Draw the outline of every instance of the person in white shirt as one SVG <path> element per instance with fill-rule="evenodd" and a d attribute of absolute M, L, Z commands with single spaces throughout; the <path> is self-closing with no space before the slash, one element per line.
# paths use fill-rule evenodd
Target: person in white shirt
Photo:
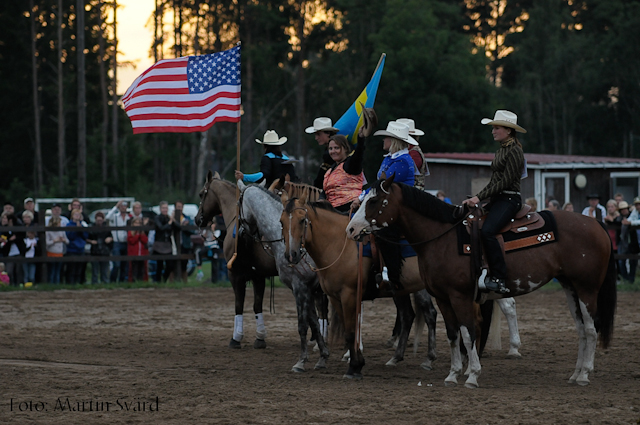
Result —
<path fill-rule="evenodd" d="M 26 238 L 24 239 L 25 251 L 25 258 L 34 258 L 36 254 L 36 250 L 38 242 L 35 232 L 30 231 L 26 233 Z M 23 265 L 23 277 L 24 283 L 30 282 L 33 283 L 35 279 L 36 265 L 35 263 L 29 263 L 25 262 Z"/>
<path fill-rule="evenodd" d="M 582 215 L 588 216 L 596 219 L 603 223 L 604 223 L 604 218 L 607 214 L 606 208 L 599 203 L 600 198 L 598 194 L 591 194 L 587 196 L 588 203 L 589 201 L 589 206 L 582 211 Z"/>

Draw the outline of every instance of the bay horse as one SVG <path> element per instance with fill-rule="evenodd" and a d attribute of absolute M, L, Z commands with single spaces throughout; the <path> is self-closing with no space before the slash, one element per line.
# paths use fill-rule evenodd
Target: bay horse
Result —
<path fill-rule="evenodd" d="M 348 225 L 347 233 L 352 239 L 394 224 L 403 232 L 418 254 L 421 275 L 430 294 L 436 298 L 445 322 L 451 350 L 451 368 L 444 385 L 456 385 L 462 366 L 458 341 L 461 333 L 469 358 L 469 376 L 464 386 L 475 389 L 481 368 L 476 348 L 476 317 L 473 313 L 478 286 L 471 276 L 470 259 L 458 254 L 456 229 L 457 221 L 453 214 L 454 207 L 425 192 L 394 182 L 392 177 L 377 181 Z M 610 238 L 602 225 L 592 218 L 565 211 L 552 211 L 557 225 L 557 242 L 545 243 L 533 248 L 509 252 L 505 256 L 508 272 L 506 281 L 510 296 L 520 296 L 536 290 L 555 278 L 562 284 L 577 329 L 579 338 L 578 357 L 574 372 L 569 379 L 569 384 L 587 385 L 593 368 L 598 333 L 603 347 L 608 347 L 612 338 L 616 305 L 616 268 Z M 504 297 L 492 293 L 491 298 Z"/>
<path fill-rule="evenodd" d="M 236 235 L 238 239 L 238 255 L 228 273 L 234 291 L 235 305 L 234 332 L 229 344 L 229 348 L 241 348 L 241 342 L 243 338 L 243 313 L 246 291 L 246 285 L 249 280 L 253 282 L 254 299 L 253 308 L 256 318 L 256 338 L 254 342 L 254 349 L 266 348 L 266 330 L 262 313 L 262 307 L 265 289 L 265 278 L 279 275 L 274 258 L 266 253 L 261 246 L 250 238 L 242 235 Z M 216 215 L 222 214 L 226 225 L 229 230 L 225 239 L 223 248 L 225 258 L 228 262 L 234 254 L 234 236 L 237 232 L 234 227 L 236 219 L 236 188 L 232 183 L 222 180 L 217 172 L 213 174 L 209 171 L 204 186 L 200 192 L 200 203 L 198 212 L 195 218 L 195 222 L 200 228 L 208 227 Z"/>
<path fill-rule="evenodd" d="M 356 298 L 358 275 L 358 248 L 356 242 L 346 238 L 344 231 L 349 221 L 349 216 L 338 212 L 326 201 L 308 203 L 305 197 L 299 199 L 295 198 L 288 200 L 281 217 L 287 259 L 294 265 L 305 260 L 307 253 L 317 266 L 320 284 L 344 326 L 345 340 L 350 350 L 349 365 L 345 378 L 354 379 L 362 378 L 361 370 L 364 365 L 364 358 L 360 349 L 354 346 L 357 317 L 356 312 L 357 305 Z M 415 315 L 411 305 L 409 294 L 425 288 L 418 271 L 417 257 L 406 258 L 403 267 L 401 281 L 405 289 L 396 290 L 395 297 L 385 285 L 364 292 L 363 301 L 383 297 L 392 297 L 401 312 L 402 331 L 399 343 L 393 357 L 386 365 L 393 366 L 403 359 L 409 334 Z M 433 321 L 427 320 L 429 327 L 429 344 L 427 360 L 420 366 L 426 369 L 431 369 L 431 363 L 435 358 L 435 315 Z M 368 282 L 370 267 L 370 259 L 364 258 L 363 281 Z M 431 313 L 426 305 L 421 307 L 425 314 Z M 431 306 L 433 314 L 435 309 Z"/>
<path fill-rule="evenodd" d="M 297 363 L 293 366 L 292 371 L 297 372 L 305 372 L 305 364 L 309 359 L 307 348 L 307 332 L 310 326 L 312 333 L 312 338 L 317 342 L 321 357 L 314 369 L 326 369 L 326 359 L 330 356 L 324 340 L 327 321 L 326 316 L 322 319 L 323 329 L 320 328 L 314 301 L 316 295 L 323 297 L 319 284 L 317 274 L 313 270 L 315 264 L 300 263 L 292 268 L 285 258 L 285 251 L 280 220 L 283 208 L 280 197 L 258 185 L 246 186 L 242 181 L 238 181 L 238 186 L 241 190 L 240 205 L 240 226 L 250 236 L 274 257 L 280 278 L 292 291 L 296 301 L 298 320 L 298 331 L 300 336 L 301 352 Z"/>

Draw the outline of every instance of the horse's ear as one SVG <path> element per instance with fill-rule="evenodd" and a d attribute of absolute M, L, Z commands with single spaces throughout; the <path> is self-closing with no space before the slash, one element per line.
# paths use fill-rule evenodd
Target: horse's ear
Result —
<path fill-rule="evenodd" d="M 211 170 L 209 170 L 207 174 L 206 181 L 207 183 L 211 181 L 213 177 Z"/>
<path fill-rule="evenodd" d="M 284 178 L 285 182 L 290 182 L 291 180 L 290 176 L 287 172 L 287 174 L 285 174 Z"/>
<path fill-rule="evenodd" d="M 286 206 L 290 198 L 289 199 L 289 195 L 287 191 L 282 191 L 280 195 L 280 198 L 283 205 Z"/>
<path fill-rule="evenodd" d="M 387 176 L 386 177 L 386 172 L 382 171 L 381 174 L 380 179 L 386 180 Z"/>
<path fill-rule="evenodd" d="M 309 187 L 305 187 L 301 195 L 300 194 L 300 199 L 302 203 L 307 203 L 309 198 Z"/>
<path fill-rule="evenodd" d="M 263 181 L 259 183 L 259 186 L 264 188 L 266 185 L 266 180 L 261 180 Z"/>
<path fill-rule="evenodd" d="M 217 171 L 213 174 L 213 178 L 216 179 L 221 179 L 220 175 Z"/>
<path fill-rule="evenodd" d="M 395 174 L 395 173 L 388 178 L 387 178 L 383 181 L 381 185 L 384 191 L 387 192 L 389 191 L 392 184 L 394 180 Z"/>
<path fill-rule="evenodd" d="M 243 192 L 247 187 L 243 182 L 242 180 L 238 180 L 237 183 L 237 185 L 241 192 Z"/>

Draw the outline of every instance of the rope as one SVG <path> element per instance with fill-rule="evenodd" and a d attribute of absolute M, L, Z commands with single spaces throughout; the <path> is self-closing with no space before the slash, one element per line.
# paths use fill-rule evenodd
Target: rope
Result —
<path fill-rule="evenodd" d="M 347 244 L 348 238 L 348 237 L 345 233 L 345 241 L 342 250 L 336 260 L 328 266 L 320 268 L 316 268 L 312 266 L 305 260 L 311 269 L 312 271 L 316 272 L 325 270 L 331 267 L 336 264 L 343 254 Z M 306 255 L 306 251 L 305 249 L 305 253 Z"/>

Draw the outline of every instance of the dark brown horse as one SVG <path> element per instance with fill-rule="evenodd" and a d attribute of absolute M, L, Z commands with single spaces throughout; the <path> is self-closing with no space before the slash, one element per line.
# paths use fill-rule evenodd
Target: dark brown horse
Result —
<path fill-rule="evenodd" d="M 240 348 L 240 343 L 243 337 L 243 313 L 246 291 L 246 285 L 248 281 L 253 281 L 254 299 L 253 309 L 256 316 L 256 338 L 254 342 L 254 348 L 266 348 L 266 331 L 262 316 L 265 287 L 265 278 L 278 275 L 274 258 L 266 253 L 261 244 L 257 243 L 250 238 L 240 237 L 238 243 L 238 255 L 228 274 L 234 291 L 235 299 L 235 308 L 234 333 L 229 344 L 230 348 Z M 200 193 L 201 200 L 198 212 L 195 218 L 195 223 L 201 228 L 209 226 L 215 215 L 222 214 L 228 229 L 227 236 L 224 241 L 224 254 L 227 261 L 231 259 L 234 253 L 234 233 L 239 233 L 234 230 L 236 218 L 236 187 L 231 183 L 220 179 L 218 173 L 213 174 L 209 172 L 204 186 Z"/>
<path fill-rule="evenodd" d="M 287 258 L 294 264 L 304 260 L 304 256 L 308 254 L 316 264 L 321 287 L 326 294 L 344 326 L 345 339 L 350 351 L 349 368 L 344 378 L 362 378 L 361 371 L 364 364 L 364 358 L 360 349 L 355 347 L 357 314 L 358 248 L 355 242 L 346 238 L 345 230 L 350 217 L 339 212 L 326 202 L 307 203 L 304 199 L 291 199 L 286 205 L 281 218 Z M 403 266 L 401 279 L 404 289 L 392 294 L 388 287 L 382 286 L 364 292 L 363 300 L 384 297 L 393 297 L 401 312 L 402 330 L 399 343 L 394 356 L 386 365 L 392 366 L 403 359 L 408 337 L 415 315 L 408 295 L 425 288 L 418 271 L 417 257 L 406 258 Z M 427 317 L 429 328 L 429 352 L 427 360 L 421 366 L 427 369 L 431 369 L 431 363 L 435 358 L 435 308 L 432 312 L 424 304 L 421 308 L 425 315 L 433 315 L 432 324 Z M 363 281 L 367 283 L 370 270 L 370 258 L 365 258 L 363 266 Z"/>
<path fill-rule="evenodd" d="M 455 385 L 462 368 L 458 339 L 461 334 L 469 356 L 470 373 L 465 386 L 476 387 L 481 368 L 476 348 L 476 316 L 473 309 L 478 287 L 471 277 L 470 258 L 458 254 L 453 207 L 425 192 L 394 182 L 392 177 L 376 182 L 349 224 L 348 233 L 354 238 L 395 224 L 403 232 L 418 254 L 421 274 L 428 290 L 436 299 L 444 318 L 451 349 L 451 369 L 445 385 Z M 556 242 L 543 244 L 536 247 L 507 253 L 505 257 L 508 271 L 507 284 L 511 296 L 523 295 L 539 288 L 555 278 L 559 280 L 565 292 L 579 334 L 579 350 L 577 364 L 568 382 L 586 386 L 589 382 L 588 375 L 592 373 L 598 332 L 602 344 L 606 349 L 612 337 L 616 304 L 616 271 L 611 242 L 602 225 L 592 218 L 564 211 L 553 211 L 558 230 Z"/>

